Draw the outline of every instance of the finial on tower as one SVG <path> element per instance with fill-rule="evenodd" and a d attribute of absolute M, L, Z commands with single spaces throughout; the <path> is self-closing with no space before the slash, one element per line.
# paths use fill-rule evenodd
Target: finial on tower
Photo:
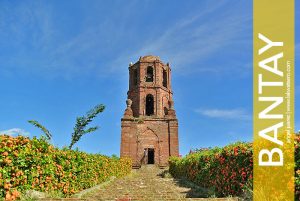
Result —
<path fill-rule="evenodd" d="M 128 99 L 126 100 L 127 108 L 131 108 L 132 102 L 132 100 L 130 99 Z"/>
<path fill-rule="evenodd" d="M 175 101 L 171 100 L 168 102 L 169 104 L 168 117 L 170 118 L 174 118 L 175 117 L 176 119 L 176 114 L 174 108 L 174 102 Z"/>
<path fill-rule="evenodd" d="M 124 113 L 124 117 L 132 117 L 133 116 L 133 112 L 131 108 L 132 102 L 132 100 L 131 99 L 127 99 L 126 102 L 127 107 Z"/>

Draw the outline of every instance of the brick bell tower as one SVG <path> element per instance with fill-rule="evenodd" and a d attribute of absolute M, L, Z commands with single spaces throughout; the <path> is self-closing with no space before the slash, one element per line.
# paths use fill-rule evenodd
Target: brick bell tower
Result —
<path fill-rule="evenodd" d="M 169 63 L 163 64 L 159 57 L 150 55 L 142 57 L 134 64 L 130 63 L 129 68 L 129 91 L 127 92 L 128 98 L 126 102 L 127 106 L 123 117 L 121 120 L 121 148 L 120 157 L 130 157 L 133 161 L 133 167 L 137 168 L 144 164 L 156 164 L 162 167 L 167 166 L 169 157 L 179 155 L 178 140 L 178 122 L 173 105 L 173 93 L 171 89 L 171 69 Z"/>

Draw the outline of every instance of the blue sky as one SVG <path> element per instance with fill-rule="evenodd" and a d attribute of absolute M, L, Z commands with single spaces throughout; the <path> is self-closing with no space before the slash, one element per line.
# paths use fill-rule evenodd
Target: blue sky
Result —
<path fill-rule="evenodd" d="M 119 155 L 120 141 L 120 120 L 126 106 L 125 101 L 128 88 L 128 63 L 137 61 L 139 56 L 151 54 L 159 56 L 165 62 L 170 62 L 172 69 L 172 84 L 174 95 L 175 107 L 179 121 L 180 154 L 184 155 L 194 148 L 225 145 L 231 142 L 252 140 L 252 1 L 229 0 L 177 1 L 134 1 L 9 1 L 1 0 L 0 5 L 0 131 L 10 130 L 32 136 L 39 136 L 41 131 L 29 124 L 27 120 L 36 119 L 53 133 L 53 143 L 58 146 L 69 145 L 72 131 L 76 118 L 100 102 L 106 105 L 106 110 L 96 119 L 93 125 L 99 125 L 100 129 L 93 133 L 85 136 L 76 146 L 81 150 L 93 153 L 100 153 L 108 155 L 115 154 Z M 296 129 L 300 130 L 300 112 L 296 110 Z M 299 58 L 299 38 L 296 38 L 296 57 Z M 296 96 L 300 95 L 300 82 L 296 81 Z M 296 21 L 297 32 L 300 26 Z M 300 19 L 299 11 L 296 18 Z M 295 106 L 299 107 L 298 99 Z M 296 5 L 298 12 L 300 5 Z M 300 74 L 298 68 L 296 74 Z"/>

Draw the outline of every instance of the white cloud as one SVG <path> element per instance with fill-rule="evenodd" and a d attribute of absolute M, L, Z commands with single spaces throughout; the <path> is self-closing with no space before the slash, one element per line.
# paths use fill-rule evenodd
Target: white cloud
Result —
<path fill-rule="evenodd" d="M 110 71 L 104 66 L 105 62 L 113 62 L 108 59 L 106 60 L 108 52 L 112 52 L 117 55 L 119 50 L 115 47 L 122 38 L 126 29 L 126 24 L 131 22 L 129 14 L 133 15 L 131 11 L 136 2 L 131 0 L 131 3 L 126 3 L 118 9 L 117 13 L 123 17 L 117 20 L 118 24 L 113 21 L 111 16 L 103 16 L 94 12 L 87 15 L 80 13 L 78 14 L 83 16 L 82 23 L 77 23 L 81 26 L 77 29 L 72 30 L 72 35 L 67 31 L 59 29 L 61 25 L 56 21 L 55 5 L 39 3 L 37 2 L 13 5 L 9 4 L 0 9 L 0 29 L 7 30 L 4 32 L 0 32 L 0 36 L 5 39 L 0 42 L 0 48 L 6 49 L 4 47 L 17 48 L 13 56 L 9 55 L 0 56 L 0 74 L 10 75 L 10 72 L 23 70 L 29 73 L 34 73 L 49 77 L 54 77 L 61 76 L 68 79 L 78 75 L 103 74 Z M 90 8 L 95 7 L 100 7 L 102 4 L 98 2 Z M 93 19 L 91 23 L 90 17 Z M 66 22 L 67 26 L 70 23 Z"/>
<path fill-rule="evenodd" d="M 153 33 L 139 35 L 140 27 L 133 25 L 134 10 L 141 5 L 139 1 L 132 1 L 119 7 L 117 15 L 106 16 L 98 15 L 93 12 L 89 15 L 85 15 L 81 27 L 65 37 L 63 30 L 59 30 L 59 25 L 55 20 L 55 9 L 50 5 L 38 3 L 24 4 L 17 6 L 0 9 L 0 18 L 5 15 L 0 23 L 0 27 L 7 31 L 2 33 L 6 46 L 17 48 L 23 47 L 12 56 L 0 56 L 0 62 L 4 66 L 0 68 L 2 74 L 22 70 L 33 72 L 49 77 L 61 76 L 68 78 L 85 75 L 106 75 L 112 73 L 126 74 L 126 65 L 131 61 L 136 61 L 140 56 L 150 54 L 159 55 L 165 62 L 169 61 L 173 68 L 180 69 L 180 73 L 192 73 L 196 72 L 215 73 L 233 70 L 218 64 L 214 66 L 204 64 L 206 59 L 215 55 L 216 51 L 221 50 L 227 45 L 237 45 L 240 49 L 240 44 L 250 43 L 248 47 L 252 47 L 251 40 L 251 12 L 246 12 L 244 2 L 235 6 L 228 8 L 228 1 L 216 1 L 212 5 L 211 1 L 204 1 L 201 10 L 195 9 L 178 19 L 163 27 L 159 23 L 153 26 Z M 239 71 L 243 66 L 233 63 L 237 59 L 231 58 L 228 65 Z M 22 44 L 30 40 L 30 51 Z M 111 20 L 119 16 L 123 16 L 116 21 Z M 135 34 L 132 40 L 130 33 Z"/>
<path fill-rule="evenodd" d="M 150 54 L 159 55 L 163 59 L 165 58 L 171 62 L 171 66 L 177 70 L 181 70 L 182 73 L 188 72 L 191 73 L 196 72 L 215 73 L 227 71 L 230 69 L 224 67 L 224 65 L 214 66 L 200 65 L 208 58 L 215 56 L 216 51 L 224 49 L 226 45 L 237 45 L 246 44 L 252 47 L 251 24 L 252 17 L 250 12 L 246 13 L 240 12 L 235 9 L 224 10 L 222 1 L 220 1 L 214 5 L 210 4 L 199 14 L 188 14 L 171 26 L 166 28 L 156 37 L 141 43 L 140 48 L 136 51 L 129 51 L 116 60 L 117 65 L 112 65 L 116 68 L 129 62 L 127 58 L 131 58 L 134 62 L 140 56 Z M 240 70 L 245 65 L 238 65 L 233 63 L 234 67 L 229 71 L 236 70 Z M 188 65 L 197 62 L 198 66 Z M 243 68 L 245 70 L 252 70 L 248 68 Z M 234 62 L 234 58 L 229 61 Z M 248 51 L 252 51 L 250 47 Z M 127 60 L 125 63 L 124 58 Z"/>
<path fill-rule="evenodd" d="M 206 116 L 212 118 L 233 119 L 238 119 L 247 120 L 251 120 L 251 115 L 246 112 L 245 110 L 241 109 L 237 108 L 239 109 L 197 109 L 196 112 L 204 116 Z"/>
<path fill-rule="evenodd" d="M 31 134 L 23 129 L 17 128 L 13 128 L 11 129 L 0 131 L 0 135 L 7 134 L 5 135 L 16 136 L 20 135 L 24 136 L 28 136 Z"/>

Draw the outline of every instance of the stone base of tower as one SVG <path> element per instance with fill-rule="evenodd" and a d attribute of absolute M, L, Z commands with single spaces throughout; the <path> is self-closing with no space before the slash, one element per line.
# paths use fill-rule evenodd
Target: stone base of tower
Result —
<path fill-rule="evenodd" d="M 124 117 L 121 121 L 121 125 L 122 129 L 121 134 L 121 157 L 130 157 L 133 161 L 133 167 L 135 168 L 139 167 L 144 164 L 155 164 L 159 166 L 163 167 L 168 165 L 168 161 L 170 156 L 179 156 L 178 145 L 178 122 L 176 118 L 142 118 L 128 118 Z"/>

